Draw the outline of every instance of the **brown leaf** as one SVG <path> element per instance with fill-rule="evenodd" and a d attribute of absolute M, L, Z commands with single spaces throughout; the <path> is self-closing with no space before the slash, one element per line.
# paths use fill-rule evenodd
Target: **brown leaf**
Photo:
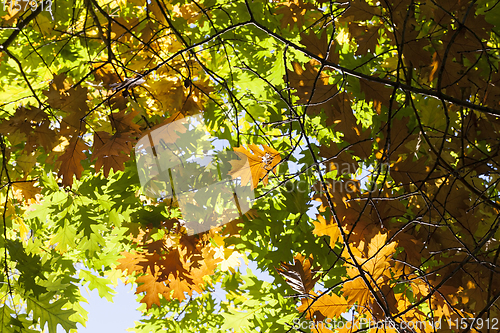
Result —
<path fill-rule="evenodd" d="M 89 110 L 87 103 L 87 89 L 81 86 L 71 87 L 70 83 L 66 81 L 66 74 L 62 74 L 56 75 L 49 86 L 49 90 L 42 91 L 48 98 L 46 102 L 53 108 L 62 110 L 67 112 L 67 116 L 63 117 L 61 122 L 68 128 L 79 130 L 83 129 L 83 124 L 82 120 Z"/>
<path fill-rule="evenodd" d="M 127 113 L 125 109 L 115 113 L 112 113 L 109 117 L 112 125 L 116 132 L 131 132 L 136 133 L 140 132 L 140 126 L 133 122 L 133 120 L 139 113 L 139 111 L 135 111 Z"/>
<path fill-rule="evenodd" d="M 192 263 L 187 263 L 183 260 L 186 254 L 187 250 L 185 247 L 184 250 L 180 251 L 177 249 L 172 249 L 166 254 L 160 257 L 162 258 L 156 262 L 161 272 L 161 278 L 166 279 L 172 274 L 176 278 L 190 279 L 188 271 Z"/>
<path fill-rule="evenodd" d="M 34 180 L 31 181 L 26 181 L 14 182 L 12 186 L 13 186 L 14 191 L 20 191 L 22 195 L 20 196 L 16 196 L 17 199 L 23 201 L 23 199 L 27 201 L 31 199 L 37 200 L 36 199 L 36 195 L 41 193 L 41 188 L 39 187 L 35 187 L 34 184 Z"/>
<path fill-rule="evenodd" d="M 124 170 L 124 163 L 130 159 L 130 152 L 132 148 L 132 142 L 135 141 L 131 138 L 130 133 L 123 133 L 117 132 L 112 136 L 106 132 L 100 131 L 94 133 L 94 139 L 92 159 L 97 159 L 95 165 L 96 173 L 104 166 L 104 176 L 108 177 L 110 169 L 113 168 L 115 172 L 119 170 Z"/>
<path fill-rule="evenodd" d="M 286 280 L 292 289 L 302 294 L 307 294 L 313 289 L 315 284 L 319 279 L 320 275 L 314 277 L 315 273 L 311 272 L 311 264 L 312 260 L 308 258 L 306 260 L 301 254 L 297 254 L 294 260 L 294 265 L 282 262 L 280 268 L 277 268 L 278 273 L 282 275 Z"/>
<path fill-rule="evenodd" d="M 84 169 L 80 162 L 86 158 L 86 154 L 82 151 L 89 149 L 82 139 L 77 136 L 74 136 L 66 147 L 64 154 L 60 156 L 56 161 L 61 162 L 61 166 L 59 170 L 58 175 L 63 177 L 62 182 L 64 186 L 71 186 L 73 183 L 73 175 L 79 180 Z"/>
<path fill-rule="evenodd" d="M 42 93 L 49 98 L 45 101 L 53 108 L 59 109 L 64 103 L 67 97 L 62 94 L 71 88 L 71 85 L 65 80 L 66 76 L 65 72 L 55 76 L 49 85 L 49 89 Z"/>
<path fill-rule="evenodd" d="M 352 23 L 353 24 L 349 24 L 349 29 L 351 34 L 355 39 L 358 44 L 357 49 L 355 53 L 357 55 L 364 55 L 368 53 L 369 49 L 371 53 L 375 53 L 375 48 L 378 44 L 379 30 L 381 26 L 370 26 L 372 27 L 363 26 Z"/>
<path fill-rule="evenodd" d="M 49 127 L 51 121 L 45 120 L 35 128 L 34 133 L 36 140 L 37 144 L 42 146 L 46 152 L 50 152 L 55 146 L 57 141 L 57 135 L 55 131 Z"/>
<path fill-rule="evenodd" d="M 348 2 L 348 8 L 346 12 L 339 18 L 339 22 L 351 22 L 352 20 L 357 21 L 363 21 L 372 20 L 373 16 L 377 16 L 381 15 L 380 7 L 376 6 L 372 6 L 368 4 L 365 0 L 352 0 Z"/>
<path fill-rule="evenodd" d="M 94 72 L 93 72 L 95 79 L 96 82 L 101 82 L 103 83 L 105 88 L 109 89 L 109 85 L 115 83 L 120 82 L 120 78 L 118 76 L 115 72 L 113 67 L 111 64 L 107 63 L 108 64 L 99 64 L 101 65 L 95 64 L 93 65 L 94 69 Z"/>
<path fill-rule="evenodd" d="M 391 164 L 390 172 L 391 176 L 395 182 L 395 185 L 402 185 L 406 191 L 410 191 L 411 187 L 409 186 L 412 184 L 416 186 L 422 186 L 423 181 L 433 176 L 430 172 L 432 167 L 428 165 L 426 158 L 419 158 L 414 160 L 413 154 L 410 155 L 405 157 L 399 157 L 397 161 Z"/>
<path fill-rule="evenodd" d="M 360 85 L 361 91 L 365 94 L 365 98 L 367 101 L 372 100 L 375 108 L 378 114 L 380 114 L 382 106 L 389 108 L 390 104 L 390 99 L 392 91 L 391 89 L 380 83 L 374 82 L 368 80 L 360 79 Z M 393 103 L 393 109 L 396 105 L 395 101 Z"/>
<path fill-rule="evenodd" d="M 362 159 L 367 158 L 371 155 L 373 147 L 370 132 L 363 129 L 362 125 L 357 120 L 351 107 L 352 102 L 347 94 L 343 92 L 332 98 L 325 110 L 327 117 L 326 126 L 335 125 L 334 130 L 343 134 L 343 142 L 352 145 L 345 150 L 351 151 Z M 350 170 L 351 173 L 357 169 L 357 163 L 349 157 L 349 153 L 345 152 L 340 153 L 340 148 L 338 144 L 332 143 L 329 148 L 322 148 L 322 155 L 327 158 L 339 155 L 339 160 L 334 160 L 333 163 L 343 162 L 353 166 Z"/>
<path fill-rule="evenodd" d="M 292 0 L 280 3 L 276 11 L 276 15 L 283 14 L 281 21 L 281 28 L 285 28 L 289 26 L 292 30 L 296 24 L 300 27 L 304 24 L 305 14 L 315 10 L 316 8 L 315 6 L 309 3 L 304 3 L 303 0 Z"/>
<path fill-rule="evenodd" d="M 311 31 L 307 34 L 304 32 L 300 34 L 301 38 L 301 43 L 305 46 L 308 51 L 324 59 L 326 58 L 327 52 L 329 57 L 325 60 L 335 63 L 338 63 L 339 59 L 339 54 L 337 50 L 338 43 L 335 39 L 330 41 L 328 39 L 328 34 L 323 30 L 321 30 L 319 38 L 314 31 Z"/>
<path fill-rule="evenodd" d="M 335 170 L 340 174 L 345 173 L 355 173 L 358 168 L 358 162 L 356 161 L 348 150 L 341 150 L 338 143 L 331 142 L 330 146 L 322 145 L 319 148 L 319 156 L 324 157 L 327 159 L 332 159 L 328 162 L 322 162 L 327 168 L 326 172 L 329 172 Z"/>
<path fill-rule="evenodd" d="M 329 84 L 329 77 L 323 70 L 318 76 L 318 69 L 315 67 L 316 61 L 312 60 L 305 64 L 305 71 L 298 62 L 292 62 L 293 71 L 288 71 L 288 77 L 291 87 L 297 90 L 296 95 L 299 96 L 299 102 L 303 104 L 312 103 L 323 103 L 333 96 L 337 91 L 336 85 Z"/>

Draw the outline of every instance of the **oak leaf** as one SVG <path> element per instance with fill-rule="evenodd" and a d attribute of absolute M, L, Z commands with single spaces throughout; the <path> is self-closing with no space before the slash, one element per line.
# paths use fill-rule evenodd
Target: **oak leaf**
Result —
<path fill-rule="evenodd" d="M 395 252 L 397 242 L 386 243 L 388 235 L 379 232 L 369 242 L 367 248 L 367 259 L 363 256 L 362 252 L 365 243 L 361 242 L 357 249 L 353 248 L 351 249 L 357 262 L 369 277 L 369 281 L 373 280 L 380 286 L 386 279 L 391 277 L 390 272 L 391 265 L 389 259 Z M 357 302 L 359 306 L 364 306 L 372 297 L 370 289 L 360 275 L 359 270 L 354 267 L 347 267 L 347 274 L 354 279 L 344 283 L 342 290 L 343 294 L 346 298 L 349 304 L 352 305 Z M 371 285 L 375 291 L 379 289 Z"/>
<path fill-rule="evenodd" d="M 312 261 L 310 258 L 305 259 L 304 255 L 298 254 L 295 257 L 293 265 L 284 262 L 280 263 L 281 267 L 277 269 L 278 273 L 284 277 L 292 289 L 302 294 L 307 294 L 313 289 L 315 284 L 319 279 L 321 275 L 315 276 L 315 272 L 311 271 L 311 267 Z"/>
<path fill-rule="evenodd" d="M 50 121 L 45 120 L 39 124 L 34 130 L 34 136 L 30 136 L 28 140 L 34 140 L 33 145 L 40 146 L 44 148 L 46 152 L 50 152 L 55 146 L 57 141 L 57 135 L 54 130 L 50 128 Z"/>
<path fill-rule="evenodd" d="M 364 129 L 358 121 L 351 107 L 352 102 L 348 94 L 343 92 L 338 94 L 331 99 L 328 104 L 324 104 L 325 113 L 327 117 L 326 122 L 326 126 L 335 125 L 334 130 L 343 134 L 343 142 L 351 144 L 347 151 L 353 151 L 355 155 L 363 159 L 367 158 L 371 155 L 373 147 L 370 132 Z M 342 152 L 340 162 L 346 163 L 350 167 L 352 166 L 349 173 L 354 173 L 357 169 L 357 161 L 350 161 L 353 159 L 349 157 L 347 152 Z M 332 153 L 336 152 L 330 156 L 323 155 L 321 156 L 328 157 L 335 156 L 340 150 L 333 148 Z M 335 145 L 338 147 L 340 145 L 332 143 L 331 145 Z M 327 153 L 324 149 L 323 153 Z"/>
<path fill-rule="evenodd" d="M 340 238 L 341 234 L 339 229 L 337 225 L 332 218 L 327 222 L 323 216 L 318 214 L 317 217 L 317 221 L 313 221 L 315 228 L 313 231 L 314 234 L 318 236 L 330 236 L 330 247 L 335 247 L 336 241 Z"/>
<path fill-rule="evenodd" d="M 72 131 L 81 129 L 83 119 L 89 110 L 87 103 L 87 89 L 81 86 L 71 87 L 71 85 L 66 79 L 66 74 L 62 73 L 54 77 L 50 85 L 48 90 L 43 91 L 43 94 L 48 97 L 46 102 L 53 108 L 65 111 L 67 115 L 63 117 L 61 123 L 68 127 L 63 129 L 69 128 Z"/>
<path fill-rule="evenodd" d="M 369 49 L 373 53 L 375 53 L 375 49 L 378 44 L 379 30 L 381 26 L 370 26 L 372 27 L 362 26 L 357 24 L 351 23 L 349 26 L 350 34 L 355 38 L 358 45 L 357 49 L 355 53 L 357 55 L 363 55 L 367 54 Z"/>
<path fill-rule="evenodd" d="M 137 111 L 133 111 L 128 113 L 127 114 L 125 109 L 115 113 L 112 113 L 109 117 L 112 125 L 116 132 L 129 132 L 136 133 L 140 132 L 140 126 L 133 122 L 133 119 L 141 112 Z"/>
<path fill-rule="evenodd" d="M 120 82 L 120 77 L 116 74 L 112 65 L 108 63 L 104 64 L 94 64 L 93 66 L 94 70 L 93 72 L 95 79 L 95 81 L 100 83 L 101 81 L 104 85 L 104 87 L 109 89 L 110 84 L 112 84 Z"/>
<path fill-rule="evenodd" d="M 388 260 L 395 252 L 397 242 L 394 241 L 386 244 L 386 242 L 388 235 L 386 234 L 379 233 L 373 237 L 368 244 L 368 260 L 361 266 L 376 280 L 384 274 L 387 274 L 387 268 L 391 266 Z"/>
<path fill-rule="evenodd" d="M 311 60 L 305 64 L 305 71 L 303 68 L 298 62 L 292 62 L 293 71 L 288 70 L 288 77 L 291 86 L 297 90 L 296 94 L 299 98 L 299 102 L 303 104 L 311 103 L 313 104 L 324 103 L 332 97 L 337 91 L 337 86 L 335 85 L 329 84 L 329 77 L 323 69 L 320 74 L 315 66 L 318 63 L 314 60 Z M 316 105 L 311 107 L 318 108 Z"/>
<path fill-rule="evenodd" d="M 419 32 L 415 29 L 406 29 L 405 32 L 404 39 L 405 43 L 403 47 L 403 54 L 406 59 L 408 59 L 413 66 L 427 65 L 431 58 L 431 53 L 427 51 L 430 40 L 426 38 L 418 38 Z M 396 29 L 395 33 L 398 41 L 401 41 L 403 37 L 402 33 L 402 29 Z"/>
<path fill-rule="evenodd" d="M 185 294 L 184 293 L 186 292 L 191 295 L 192 294 L 192 290 L 190 287 L 190 283 L 183 279 L 175 278 L 171 275 L 170 274 L 168 285 L 168 290 L 164 291 L 162 294 L 165 298 L 170 299 L 176 299 L 182 302 L 185 298 Z"/>
<path fill-rule="evenodd" d="M 63 177 L 62 184 L 65 186 L 71 186 L 73 183 L 73 175 L 79 180 L 84 169 L 80 162 L 86 158 L 86 154 L 82 151 L 88 150 L 88 146 L 84 143 L 82 139 L 75 135 L 69 142 L 69 146 L 66 146 L 64 154 L 58 157 L 57 161 L 61 162 L 61 166 L 59 170 L 58 175 Z"/>
<path fill-rule="evenodd" d="M 359 306 L 365 306 L 371 297 L 371 293 L 369 289 L 361 277 L 358 277 L 353 280 L 344 283 L 342 290 L 343 296 L 347 299 L 347 303 L 351 306 L 357 302 Z"/>
<path fill-rule="evenodd" d="M 144 296 L 140 302 L 145 303 L 148 309 L 152 308 L 152 304 L 156 304 L 159 308 L 161 306 L 160 301 L 159 294 L 166 294 L 170 291 L 164 283 L 163 281 L 158 281 L 157 274 L 153 275 L 149 269 L 148 270 L 145 275 L 143 275 L 137 278 L 136 281 L 139 285 L 136 290 L 136 294 L 143 292 L 145 292 Z"/>
<path fill-rule="evenodd" d="M 312 30 L 308 34 L 304 33 L 300 33 L 301 39 L 301 43 L 305 46 L 308 51 L 318 56 L 323 59 L 325 59 L 330 62 L 338 63 L 339 59 L 339 54 L 337 50 L 338 43 L 335 39 L 328 41 L 328 34 L 323 30 L 321 30 L 319 38 Z M 328 58 L 325 57 L 328 53 Z"/>
<path fill-rule="evenodd" d="M 176 278 L 191 279 L 189 276 L 189 269 L 192 264 L 185 261 L 185 257 L 187 250 L 186 248 L 180 250 L 178 249 L 172 249 L 166 254 L 161 256 L 161 258 L 156 263 L 161 272 L 161 277 L 164 279 L 168 279 L 169 276 L 172 275 Z"/>
<path fill-rule="evenodd" d="M 292 0 L 290 1 L 286 1 L 279 4 L 279 8 L 276 10 L 276 14 L 283 14 L 281 21 L 281 28 L 285 28 L 289 25 L 292 30 L 296 24 L 300 27 L 303 25 L 306 14 L 311 12 L 317 8 L 312 4 L 306 3 L 302 0 Z"/>
<path fill-rule="evenodd" d="M 347 173 L 355 173 L 358 168 L 358 163 L 348 151 L 350 149 L 344 149 L 340 148 L 338 143 L 332 142 L 331 141 L 330 146 L 322 145 L 319 148 L 319 156 L 324 157 L 330 161 L 321 162 L 327 166 L 326 172 L 337 170 L 337 175 Z"/>
<path fill-rule="evenodd" d="M 311 299 L 307 298 L 302 300 L 302 304 L 298 307 L 298 311 L 303 312 L 307 310 L 306 317 L 308 319 L 324 320 L 324 318 L 334 318 L 338 317 L 349 309 L 350 305 L 343 296 L 339 296 L 333 293 L 331 294 L 324 294 L 318 297 L 315 301 Z"/>
<path fill-rule="evenodd" d="M 348 2 L 348 7 L 345 13 L 339 19 L 340 22 L 364 21 L 371 20 L 373 16 L 377 16 L 381 15 L 380 7 L 376 6 L 372 6 L 368 4 L 365 0 L 353 0 Z"/>
<path fill-rule="evenodd" d="M 222 259 L 215 257 L 216 252 L 212 249 L 206 246 L 201 249 L 202 257 L 197 263 L 198 267 L 192 267 L 190 274 L 193 280 L 191 287 L 196 291 L 202 290 L 199 287 L 202 286 L 206 283 L 205 277 L 213 274 L 219 263 Z"/>
<path fill-rule="evenodd" d="M 242 147 L 233 148 L 236 153 L 242 160 L 234 160 L 230 161 L 232 168 L 228 173 L 234 179 L 241 177 L 241 182 L 243 186 L 250 182 L 252 189 L 255 189 L 262 178 L 263 185 L 267 185 L 268 181 L 268 172 L 276 172 L 276 167 L 281 160 L 280 153 L 274 149 L 266 145 L 263 145 L 263 151 L 257 145 L 251 144 L 250 145 L 251 152 Z"/>
<path fill-rule="evenodd" d="M 112 137 L 109 133 L 102 131 L 94 132 L 94 139 L 92 159 L 96 160 L 95 167 L 97 173 L 103 166 L 104 176 L 108 177 L 110 169 L 113 168 L 115 172 L 119 170 L 124 170 L 124 164 L 130 157 L 130 151 L 132 148 L 132 144 L 133 140 L 130 133 L 123 133 L 117 132 Z"/>
<path fill-rule="evenodd" d="M 364 79 L 360 79 L 360 86 L 361 90 L 365 95 L 365 100 L 372 100 L 375 108 L 378 114 L 380 114 L 382 110 L 382 106 L 389 108 L 390 106 L 390 98 L 392 90 L 380 83 L 369 81 Z"/>
<path fill-rule="evenodd" d="M 123 272 L 128 271 L 128 274 L 131 275 L 136 272 L 142 272 L 143 270 L 143 266 L 138 264 L 143 260 L 143 256 L 135 251 L 129 252 L 125 252 L 125 251 L 120 253 L 120 254 L 125 257 L 123 258 L 118 259 L 119 264 L 116 268 L 122 270 Z"/>
<path fill-rule="evenodd" d="M 29 181 L 23 180 L 24 181 L 14 182 L 13 185 L 13 190 L 19 192 L 16 194 L 22 194 L 16 196 L 16 199 L 21 200 L 19 201 L 37 200 L 37 195 L 40 195 L 41 191 L 41 187 L 35 187 L 34 184 L 34 180 Z"/>

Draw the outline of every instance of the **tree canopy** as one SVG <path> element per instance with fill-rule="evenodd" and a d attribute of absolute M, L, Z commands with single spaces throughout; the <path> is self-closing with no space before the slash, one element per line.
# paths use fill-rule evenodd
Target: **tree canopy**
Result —
<path fill-rule="evenodd" d="M 496 332 L 500 327 L 500 191 L 500 58 L 500 0 L 353 0 L 341 2 L 324 0 L 3 0 L 0 9 L 0 217 L 0 332 L 56 332 L 58 324 L 68 333 L 88 320 L 79 286 L 86 285 L 111 301 L 118 278 L 134 284 L 144 317 L 132 330 L 136 332 L 420 332 Z M 188 158 L 173 177 L 168 163 L 183 155 L 181 149 L 208 155 L 211 143 L 226 152 L 226 163 L 204 165 L 202 174 Z M 205 192 L 200 185 L 223 180 L 239 184 L 245 191 Z M 237 266 L 249 259 L 275 279 L 272 284 Z M 232 216 L 216 201 L 224 195 L 235 202 Z M 185 124 L 196 117 L 204 126 L 200 132 Z M 191 205 L 196 223 L 189 225 L 185 207 Z M 213 291 L 223 289 L 225 298 L 215 297 Z M 161 160 L 160 148 L 173 154 Z M 249 196 L 246 208 L 238 198 Z"/>

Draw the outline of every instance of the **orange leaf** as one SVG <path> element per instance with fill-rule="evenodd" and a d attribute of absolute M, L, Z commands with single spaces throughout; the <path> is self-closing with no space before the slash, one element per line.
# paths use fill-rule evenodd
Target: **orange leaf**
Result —
<path fill-rule="evenodd" d="M 384 280 L 384 276 L 390 277 L 389 270 L 391 266 L 389 259 L 394 253 L 398 242 L 386 243 L 387 238 L 387 234 L 383 234 L 379 233 L 373 237 L 368 245 L 368 259 L 362 257 L 361 249 L 365 246 L 362 241 L 358 249 L 352 249 L 355 258 L 364 270 L 379 286 Z M 370 290 L 364 281 L 359 275 L 358 269 L 353 267 L 347 267 L 347 274 L 352 278 L 356 277 L 354 280 L 346 282 L 343 286 L 342 290 L 344 295 L 348 301 L 349 305 L 353 304 L 357 301 L 359 306 L 365 306 L 366 302 L 372 297 Z"/>
<path fill-rule="evenodd" d="M 431 67 L 432 67 L 431 72 L 429 75 L 429 80 L 431 83 L 434 79 L 434 76 L 436 73 L 439 67 L 438 53 L 436 51 L 433 55 Z"/>
<path fill-rule="evenodd" d="M 351 306 L 358 301 L 358 306 L 365 306 L 370 298 L 371 296 L 370 291 L 361 277 L 357 277 L 357 278 L 351 281 L 344 283 L 342 290 L 344 296 L 347 300 L 348 305 Z"/>
<path fill-rule="evenodd" d="M 335 244 L 340 237 L 340 231 L 337 225 L 332 217 L 328 223 L 323 216 L 317 215 L 318 221 L 313 221 L 315 228 L 313 233 L 318 236 L 330 236 L 330 246 L 333 248 Z"/>
<path fill-rule="evenodd" d="M 163 293 L 163 297 L 164 296 L 168 299 L 176 299 L 180 301 L 184 301 L 185 297 L 184 293 L 186 292 L 191 295 L 192 293 L 192 289 L 191 289 L 189 284 L 186 280 L 182 279 L 175 278 L 174 279 L 172 275 L 170 275 L 168 284 L 169 288 L 169 290 Z"/>
<path fill-rule="evenodd" d="M 124 272 L 128 270 L 128 274 L 130 275 L 134 273 L 135 272 L 142 272 L 143 270 L 143 266 L 139 265 L 139 261 L 140 262 L 144 259 L 142 255 L 134 251 L 130 252 L 121 252 L 120 254 L 124 256 L 125 258 L 118 259 L 119 265 L 116 267 Z"/>
<path fill-rule="evenodd" d="M 73 176 L 76 176 L 77 179 L 80 179 L 83 168 L 81 164 L 82 160 L 86 159 L 86 155 L 82 152 L 89 149 L 88 148 L 85 143 L 78 136 L 74 136 L 66 147 L 64 154 L 60 156 L 57 160 L 61 162 L 61 166 L 58 175 L 64 177 L 62 182 L 64 186 L 71 186 L 73 182 Z"/>
<path fill-rule="evenodd" d="M 136 294 L 142 292 L 146 293 L 140 302 L 142 303 L 146 303 L 148 309 L 150 309 L 153 303 L 160 307 L 160 303 L 159 294 L 165 294 L 170 291 L 165 285 L 163 281 L 158 281 L 157 276 L 151 274 L 149 268 L 147 274 L 138 277 L 136 281 L 139 285 L 136 291 Z"/>
<path fill-rule="evenodd" d="M 98 82 L 102 82 L 107 89 L 109 89 L 109 85 L 111 84 L 120 82 L 120 79 L 117 74 L 116 74 L 112 65 L 108 63 L 109 64 L 99 64 L 101 65 L 95 64 L 93 65 L 94 69 L 93 73 L 96 81 Z"/>
<path fill-rule="evenodd" d="M 272 148 L 266 145 L 263 145 L 264 150 L 261 150 L 258 146 L 251 144 L 249 146 L 252 152 L 247 151 L 244 147 L 237 147 L 233 149 L 242 160 L 236 160 L 230 161 L 232 169 L 228 174 L 232 176 L 233 179 L 241 177 L 242 186 L 251 181 L 251 188 L 255 189 L 262 178 L 263 185 L 267 185 L 268 181 L 268 172 L 276 172 L 276 166 L 281 160 L 279 152 Z"/>
<path fill-rule="evenodd" d="M 321 320 L 325 317 L 326 318 L 335 318 L 340 316 L 340 315 L 348 310 L 349 306 L 348 302 L 343 297 L 332 293 L 331 295 L 325 294 L 320 297 L 315 301 L 308 298 L 302 300 L 302 304 L 298 307 L 298 311 L 302 312 L 307 310 L 306 318 L 313 319 L 311 314 L 316 314 L 316 319 Z M 318 312 L 322 315 L 318 315 L 317 311 Z"/>

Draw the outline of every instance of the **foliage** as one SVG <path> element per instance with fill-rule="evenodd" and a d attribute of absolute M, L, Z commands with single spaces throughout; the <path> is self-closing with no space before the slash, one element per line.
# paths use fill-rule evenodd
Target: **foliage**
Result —
<path fill-rule="evenodd" d="M 117 277 L 136 284 L 144 317 L 132 330 L 152 333 L 163 329 L 179 332 L 265 332 L 307 331 L 434 332 L 440 323 L 443 332 L 498 330 L 500 290 L 498 259 L 500 251 L 499 147 L 500 115 L 499 33 L 500 9 L 499 1 L 354 0 L 343 2 L 320 0 L 202 0 L 89 0 L 29 2 L 5 0 L 0 17 L 0 144 L 1 284 L 1 332 L 55 331 L 58 324 L 68 332 L 87 320 L 78 286 L 86 284 L 110 300 Z M 240 159 L 231 161 L 229 176 L 252 186 L 256 199 L 251 210 L 234 221 L 191 236 L 182 223 L 178 201 L 150 198 L 141 190 L 134 145 L 155 128 L 201 112 L 214 138 L 225 140 Z M 240 259 L 251 260 L 275 279 L 273 283 L 263 281 L 251 271 L 239 271 Z M 214 289 L 225 290 L 225 299 L 216 299 Z M 408 328 L 410 322 L 426 325 Z"/>

